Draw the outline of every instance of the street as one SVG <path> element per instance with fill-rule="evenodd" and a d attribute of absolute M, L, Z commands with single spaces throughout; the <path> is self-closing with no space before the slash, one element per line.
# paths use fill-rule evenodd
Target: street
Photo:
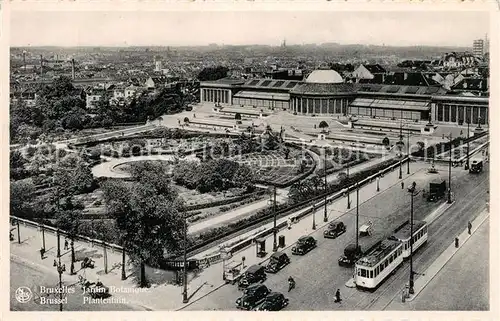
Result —
<path fill-rule="evenodd" d="M 397 295 L 407 282 L 408 270 L 408 263 L 404 263 L 402 267 L 373 293 L 365 292 L 345 287 L 345 283 L 352 277 L 352 269 L 338 266 L 337 260 L 346 245 L 352 242 L 355 223 L 355 205 L 351 211 L 342 216 L 341 220 L 347 225 L 347 233 L 334 240 L 324 239 L 322 235 L 323 228 L 313 234 L 318 241 L 318 247 L 303 257 L 292 256 L 288 250 L 287 253 L 293 262 L 275 275 L 269 274 L 265 284 L 273 291 L 284 292 L 291 301 L 286 309 L 295 310 L 378 310 L 383 309 Z M 426 245 L 417 252 L 414 258 L 414 267 L 417 272 L 423 270 L 446 248 L 457 232 L 463 229 L 478 209 L 487 202 L 488 172 L 473 176 L 463 169 L 453 169 L 452 178 L 452 189 L 455 194 L 456 202 L 429 226 L 429 239 Z M 409 218 L 409 195 L 398 184 L 390 189 L 360 205 L 360 225 L 367 218 L 373 219 L 374 224 L 382 219 L 393 222 L 390 226 L 398 225 L 397 220 L 403 221 Z M 236 286 L 228 285 L 185 308 L 189 310 L 203 310 L 207 309 L 226 310 L 235 310 L 235 300 L 241 295 Z M 414 199 L 414 219 L 423 219 L 439 204 L 425 202 L 421 196 Z M 287 294 L 287 278 L 291 275 L 296 281 L 297 287 Z M 341 304 L 334 303 L 334 293 L 338 287 L 344 299 Z M 444 167 L 439 169 L 442 175 L 447 174 Z M 392 210 L 387 210 L 390 203 Z M 316 219 L 322 219 L 319 214 Z"/>

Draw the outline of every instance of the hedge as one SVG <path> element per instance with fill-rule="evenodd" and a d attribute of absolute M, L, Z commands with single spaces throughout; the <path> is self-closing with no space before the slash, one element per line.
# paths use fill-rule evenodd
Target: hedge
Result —
<path fill-rule="evenodd" d="M 448 151 L 453 148 L 457 147 L 482 137 L 486 135 L 487 131 L 482 133 L 476 134 L 474 136 L 467 138 L 458 137 L 454 139 L 450 142 L 442 142 L 435 145 L 430 146 L 426 149 L 420 150 L 412 153 L 411 155 L 415 157 L 424 157 L 432 159 L 435 157 L 435 153 L 439 154 L 444 153 Z"/>
<path fill-rule="evenodd" d="M 264 194 L 267 191 L 263 190 L 260 190 L 253 193 L 239 196 L 227 199 L 223 199 L 218 201 L 210 202 L 211 203 L 198 204 L 186 206 L 186 210 L 189 211 L 193 211 L 207 208 L 225 205 L 233 203 L 255 196 Z"/>
<path fill-rule="evenodd" d="M 188 253 L 195 251 L 210 244 L 230 235 L 261 223 L 273 217 L 274 213 L 272 207 L 268 207 L 255 213 L 255 214 L 225 226 L 218 227 L 191 238 L 194 245 L 188 248 Z M 337 184 L 329 184 L 328 187 L 327 195 L 330 195 L 340 191 L 349 186 L 379 172 L 379 171 L 400 161 L 397 159 L 391 159 L 375 165 L 361 172 L 350 175 L 350 177 Z M 315 196 L 291 205 L 289 204 L 278 204 L 276 207 L 276 216 L 281 217 L 290 212 L 304 207 L 315 201 L 322 199 L 324 196 L 324 192 L 323 194 Z"/>

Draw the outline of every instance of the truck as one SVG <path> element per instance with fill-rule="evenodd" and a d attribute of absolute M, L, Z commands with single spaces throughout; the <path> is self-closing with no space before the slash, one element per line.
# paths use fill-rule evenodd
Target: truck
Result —
<path fill-rule="evenodd" d="M 471 163 L 469 167 L 469 173 L 479 173 L 483 171 L 483 159 L 481 158 L 473 158 L 472 160 L 471 158 Z"/>
<path fill-rule="evenodd" d="M 427 197 L 427 201 L 429 201 L 433 202 L 438 200 L 445 196 L 446 190 L 446 182 L 443 180 L 436 180 L 434 181 L 429 183 L 429 191 Z"/>

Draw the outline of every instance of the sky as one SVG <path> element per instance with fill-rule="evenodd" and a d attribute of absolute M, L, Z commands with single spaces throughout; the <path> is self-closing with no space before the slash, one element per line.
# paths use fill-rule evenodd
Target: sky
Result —
<path fill-rule="evenodd" d="M 297 44 L 334 42 L 342 44 L 357 44 L 399 46 L 428 45 L 457 46 L 471 46 L 474 39 L 482 39 L 489 30 L 489 14 L 484 12 L 352 12 L 246 11 L 194 11 L 162 12 L 140 11 L 81 12 L 41 11 L 11 11 L 11 46 L 173 46 L 206 45 L 212 43 L 231 45 L 252 44 L 278 45 L 285 39 L 288 44 Z"/>

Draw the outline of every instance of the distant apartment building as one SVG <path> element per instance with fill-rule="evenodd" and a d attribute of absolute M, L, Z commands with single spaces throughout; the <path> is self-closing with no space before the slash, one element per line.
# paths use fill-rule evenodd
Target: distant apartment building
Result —
<path fill-rule="evenodd" d="M 483 57 L 483 56 L 485 52 L 485 41 L 482 39 L 478 39 L 473 41 L 473 55 L 476 57 Z"/>
<path fill-rule="evenodd" d="M 459 68 L 475 66 L 477 63 L 477 57 L 475 57 L 472 53 L 466 52 L 453 52 L 449 53 L 446 53 L 443 57 L 443 66 L 446 68 Z"/>
<path fill-rule="evenodd" d="M 90 89 L 86 94 L 86 108 L 89 109 L 93 109 L 97 107 L 97 103 L 101 100 L 105 92 L 103 91 L 105 90 L 100 90 Z"/>
<path fill-rule="evenodd" d="M 162 76 L 157 76 L 159 77 L 153 76 L 155 77 L 150 77 L 146 80 L 145 85 L 148 89 L 156 89 L 160 87 L 164 86 L 167 80 L 166 78 Z"/>
<path fill-rule="evenodd" d="M 20 101 L 22 101 L 27 105 L 25 106 L 31 107 L 35 106 L 37 95 L 34 91 L 28 90 L 23 91 L 11 92 L 10 96 L 10 100 L 11 104 L 14 104 Z"/>
<path fill-rule="evenodd" d="M 377 82 L 383 82 L 386 71 L 383 67 L 378 64 L 362 64 L 352 72 L 351 77 L 355 79 L 356 82 L 360 82 L 359 81 L 364 79 L 373 80 Z"/>

